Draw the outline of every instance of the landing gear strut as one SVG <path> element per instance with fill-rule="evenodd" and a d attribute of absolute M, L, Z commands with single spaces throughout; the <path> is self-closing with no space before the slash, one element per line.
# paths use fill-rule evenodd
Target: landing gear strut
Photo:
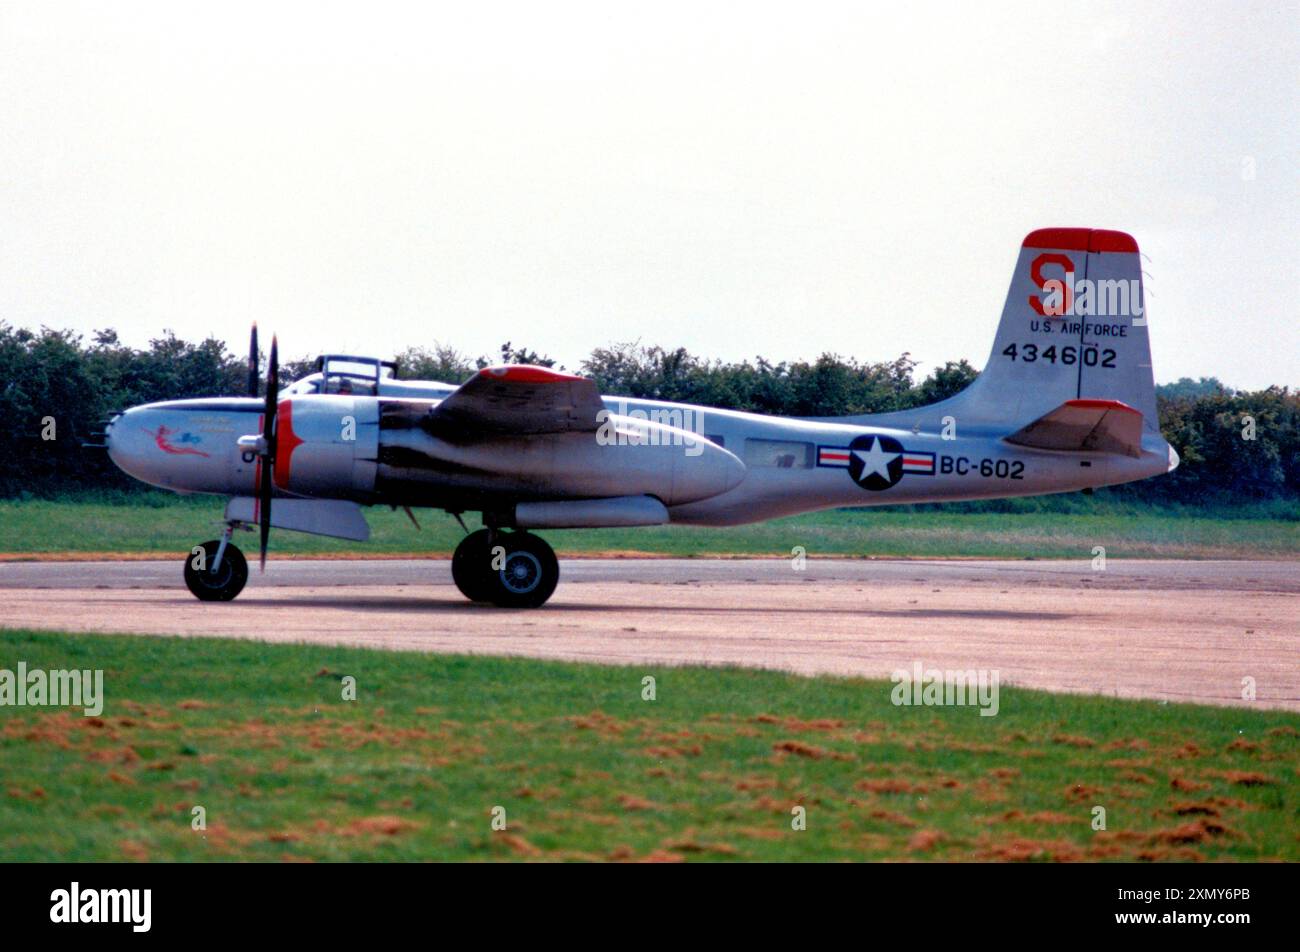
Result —
<path fill-rule="evenodd" d="M 490 602 L 500 607 L 528 608 L 542 606 L 554 592 L 559 576 L 558 562 L 552 549 L 543 539 L 528 532 L 481 529 L 465 537 L 458 546 L 452 558 L 452 574 L 457 587 L 469 600 Z"/>
<path fill-rule="evenodd" d="M 234 599 L 242 590 L 248 580 L 248 568 L 246 560 L 239 548 L 229 543 L 233 527 L 228 525 L 220 540 L 211 540 L 196 546 L 186 558 L 184 569 L 184 580 L 190 592 L 202 601 L 228 601 Z"/>

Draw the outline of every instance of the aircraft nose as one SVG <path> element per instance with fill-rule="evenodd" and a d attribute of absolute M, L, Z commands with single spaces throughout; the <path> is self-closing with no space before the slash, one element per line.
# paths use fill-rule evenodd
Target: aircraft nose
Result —
<path fill-rule="evenodd" d="M 117 466 L 129 475 L 146 483 L 171 489 L 185 487 L 176 485 L 167 454 L 161 447 L 168 444 L 167 436 L 171 431 L 166 422 L 167 412 L 151 406 L 130 408 L 113 420 L 105 435 L 109 456 Z M 162 438 L 162 444 L 158 443 L 159 434 Z"/>
<path fill-rule="evenodd" d="M 136 460 L 137 451 L 127 433 L 128 429 L 138 425 L 141 413 L 136 407 L 116 414 L 105 429 L 105 442 L 109 457 L 117 467 L 133 477 L 140 478 L 136 472 L 141 468 Z"/>
<path fill-rule="evenodd" d="M 236 492 L 239 452 L 236 441 L 246 423 L 243 413 L 227 412 L 225 406 L 212 406 L 199 401 L 174 401 L 169 403 L 148 404 L 131 408 L 114 419 L 105 434 L 108 453 L 115 465 L 133 477 L 149 484 L 181 492 Z"/>

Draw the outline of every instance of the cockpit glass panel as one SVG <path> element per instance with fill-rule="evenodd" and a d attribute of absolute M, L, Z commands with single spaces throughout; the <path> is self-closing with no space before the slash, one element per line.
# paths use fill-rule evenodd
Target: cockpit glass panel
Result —
<path fill-rule="evenodd" d="M 302 378 L 289 385 L 283 392 L 287 395 L 296 396 L 319 393 L 322 380 L 322 374 L 316 373 Z"/>
<path fill-rule="evenodd" d="M 392 377 L 392 368 L 370 360 L 352 360 L 345 358 L 327 357 L 324 370 L 331 376 L 335 375 L 367 378 L 373 380 L 378 372 L 380 377 Z"/>

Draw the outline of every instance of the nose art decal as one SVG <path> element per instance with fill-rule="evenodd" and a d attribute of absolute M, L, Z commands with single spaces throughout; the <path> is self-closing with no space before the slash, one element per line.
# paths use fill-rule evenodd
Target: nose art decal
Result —
<path fill-rule="evenodd" d="M 147 433 L 154 439 L 155 443 L 163 452 L 173 455 L 191 455 L 209 458 L 210 454 L 188 446 L 176 446 L 172 440 L 178 431 L 160 424 L 156 432 L 142 428 Z M 184 443 L 201 443 L 201 438 L 185 431 L 177 438 L 177 442 Z"/>

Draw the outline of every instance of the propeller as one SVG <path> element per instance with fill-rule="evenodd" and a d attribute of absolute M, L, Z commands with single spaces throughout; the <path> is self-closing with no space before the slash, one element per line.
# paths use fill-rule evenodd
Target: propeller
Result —
<path fill-rule="evenodd" d="M 257 397 L 259 393 L 258 369 L 259 365 L 258 354 L 258 334 L 255 320 L 252 325 L 248 363 L 248 396 Z"/>
<path fill-rule="evenodd" d="M 270 528 L 274 465 L 277 444 L 276 425 L 278 390 L 278 351 L 276 338 L 273 334 L 269 357 L 265 401 L 263 435 L 264 451 L 261 456 L 259 485 L 260 505 L 260 568 L 264 573 L 266 561 Z"/>

